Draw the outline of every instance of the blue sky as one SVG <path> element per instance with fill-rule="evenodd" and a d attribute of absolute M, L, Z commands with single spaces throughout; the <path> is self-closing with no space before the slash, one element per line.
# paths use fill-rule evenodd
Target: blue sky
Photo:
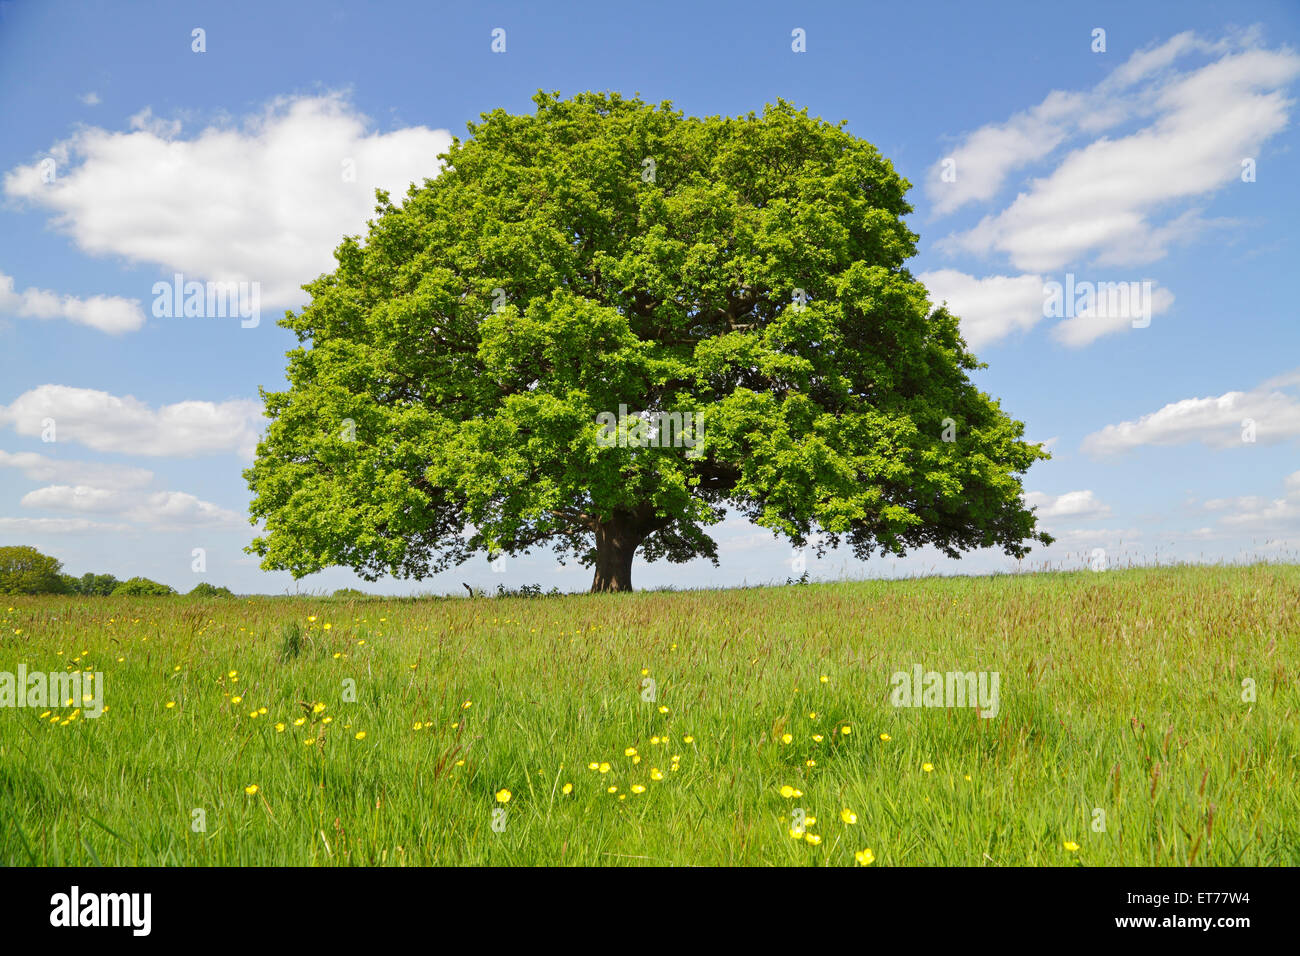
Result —
<path fill-rule="evenodd" d="M 296 287 L 327 268 L 341 235 L 363 232 L 376 184 L 395 190 L 436 170 L 435 154 L 484 110 L 532 111 L 535 91 L 606 89 L 672 102 L 690 115 L 744 114 L 782 96 L 874 143 L 910 181 L 921 252 L 910 268 L 955 311 L 985 368 L 975 380 L 1053 451 L 1024 481 L 1045 527 L 1060 538 L 1022 566 L 1085 567 L 1100 547 L 1108 561 L 1295 559 L 1300 535 L 1300 339 L 1295 293 L 1300 187 L 1295 103 L 1300 82 L 1300 9 L 1292 3 L 1044 4 L 677 4 L 477 4 L 83 4 L 4 2 L 0 20 L 0 543 L 29 543 L 62 559 L 66 570 L 148 575 L 186 591 L 202 578 L 243 591 L 278 592 L 295 586 L 288 574 L 262 572 L 242 549 L 251 537 L 243 471 L 256 436 L 258 387 L 280 388 L 290 336 L 274 320 L 303 301 Z M 637 586 L 700 586 L 781 581 L 794 573 L 789 545 L 737 520 L 715 528 L 722 566 L 636 563 Z M 246 329 L 238 318 L 154 317 L 152 284 L 181 271 L 187 279 L 259 282 L 261 322 Z M 370 591 L 460 591 L 460 584 L 586 588 L 591 572 L 535 552 L 495 573 L 483 558 L 425 582 L 377 582 Z M 1128 315 L 1044 318 L 1043 285 L 1071 273 L 1078 282 L 1150 282 L 1150 325 L 1136 328 Z M 837 552 L 806 563 L 812 577 L 990 572 L 1016 566 L 1000 553 L 860 561 Z M 299 581 L 314 591 L 358 583 L 342 568 Z M 492 52 L 492 29 L 505 29 L 506 52 Z M 806 53 L 792 51 L 793 29 L 806 31 Z M 1254 160 L 1254 182 L 1242 181 L 1241 160 Z M 42 441 L 44 419 L 55 419 L 55 441 Z M 193 549 L 203 548 L 206 571 L 193 571 Z M 193 29 L 204 30 L 205 51 L 194 52 Z M 350 160 L 355 183 L 336 174 Z"/>

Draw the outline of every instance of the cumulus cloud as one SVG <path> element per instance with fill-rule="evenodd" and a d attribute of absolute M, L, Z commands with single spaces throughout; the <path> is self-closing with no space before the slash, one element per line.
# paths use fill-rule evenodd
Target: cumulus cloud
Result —
<path fill-rule="evenodd" d="M 1209 54 L 1227 52 L 1229 41 L 1208 42 L 1187 30 L 1152 48 L 1137 51 L 1092 89 L 1085 92 L 1051 91 L 1040 104 L 1019 112 L 1003 122 L 990 123 L 964 136 L 946 158 L 933 164 L 926 178 L 925 188 L 937 215 L 945 215 L 973 202 L 990 200 L 1001 190 L 1010 174 L 1048 156 L 1055 148 L 1079 132 L 1096 133 L 1121 123 L 1140 107 L 1140 98 L 1132 94 L 1132 86 L 1164 72 L 1178 57 L 1197 50 Z M 1248 41 L 1253 38 L 1249 33 L 1241 39 Z"/>
<path fill-rule="evenodd" d="M 14 314 L 20 317 L 44 320 L 61 319 L 91 327 L 110 334 L 119 334 L 137 330 L 145 324 L 145 318 L 139 300 L 100 295 L 85 299 L 30 287 L 20 293 L 16 292 L 14 278 L 0 272 L 0 313 Z"/>
<path fill-rule="evenodd" d="M 1037 518 L 1044 519 L 1068 517 L 1074 519 L 1084 519 L 1110 516 L 1111 508 L 1100 501 L 1091 490 L 1077 490 L 1054 496 L 1040 492 L 1030 492 L 1025 495 L 1026 506 L 1036 509 Z"/>
<path fill-rule="evenodd" d="M 1029 331 L 1048 314 L 1061 319 L 1053 329 L 1053 336 L 1067 346 L 1082 347 L 1106 335 L 1123 331 L 1169 310 L 1175 296 L 1152 280 L 1122 281 L 1075 279 L 1071 276 L 1069 286 L 1037 274 L 977 277 L 951 268 L 920 273 L 917 278 L 928 288 L 932 301 L 944 303 L 959 318 L 962 334 L 971 348 L 977 350 L 1019 331 Z"/>
<path fill-rule="evenodd" d="M 1216 192 L 1240 180 L 1243 158 L 1258 157 L 1265 143 L 1286 128 L 1293 103 L 1284 92 L 1300 72 L 1300 56 L 1288 49 L 1261 49 L 1256 35 L 1249 33 L 1214 44 L 1184 33 L 1155 48 L 1136 54 L 1104 82 L 1084 95 L 1054 93 L 1032 110 L 970 134 L 956 151 L 957 179 L 955 183 L 932 182 L 931 193 L 940 211 L 948 212 L 970 201 L 992 198 L 1012 170 L 1043 159 L 1064 142 L 1090 139 L 1065 154 L 1048 175 L 1032 180 L 1007 208 L 940 242 L 947 251 L 1005 254 L 1017 269 L 1038 272 L 1055 270 L 1087 257 L 1102 265 L 1145 263 L 1164 257 L 1171 244 L 1191 238 L 1215 223 L 1202 217 L 1198 206 Z M 1193 52 L 1218 58 L 1186 73 L 1173 70 L 1172 63 Z M 1096 135 L 1132 120 L 1140 127 L 1124 135 Z"/>
<path fill-rule="evenodd" d="M 88 485 L 115 490 L 146 487 L 153 479 L 153 471 L 118 464 L 56 459 L 33 452 L 22 452 L 12 453 L 0 450 L 0 467 L 11 468 L 21 471 L 25 477 L 38 482 L 59 484 Z"/>
<path fill-rule="evenodd" d="M 7 424 L 21 435 L 38 436 L 46 429 L 45 421 L 53 419 L 57 441 L 75 441 L 95 450 L 150 456 L 188 457 L 233 452 L 249 460 L 255 451 L 262 411 L 260 401 L 238 399 L 217 403 L 206 401 L 184 401 L 155 408 L 130 396 L 116 396 L 104 391 L 48 384 L 24 392 L 7 406 L 0 405 L 0 424 Z"/>
<path fill-rule="evenodd" d="M 1117 282 L 1104 280 L 1093 284 L 1098 290 L 1091 303 L 1057 324 L 1053 329 L 1053 336 L 1062 343 L 1074 347 L 1086 346 L 1101 337 L 1134 328 L 1137 321 L 1140 328 L 1154 316 L 1167 312 L 1174 302 L 1173 294 L 1155 282 Z"/>
<path fill-rule="evenodd" d="M 238 513 L 179 491 L 142 492 L 135 490 L 113 490 L 83 485 L 52 485 L 29 492 L 19 501 L 22 507 L 37 510 L 116 516 L 133 524 L 157 530 L 232 529 L 248 525 L 246 519 Z"/>
<path fill-rule="evenodd" d="M 923 273 L 917 276 L 929 291 L 933 302 L 946 304 L 950 312 L 959 318 L 962 335 L 973 350 L 1006 337 L 1016 331 L 1028 331 L 1044 317 L 1044 280 L 1040 275 L 994 276 L 979 278 L 953 269 L 943 269 Z"/>
<path fill-rule="evenodd" d="M 1142 537 L 1141 531 L 1134 528 L 1077 528 L 1060 531 L 1052 530 L 1055 541 L 1054 547 L 1065 549 L 1097 545 L 1108 545 L 1116 549 L 1126 541 L 1132 542 Z"/>
<path fill-rule="evenodd" d="M 1269 532 L 1300 531 L 1300 471 L 1296 471 L 1284 478 L 1284 491 L 1281 497 L 1269 500 L 1253 496 L 1205 502 L 1207 508 L 1213 505 L 1218 509 L 1226 508 L 1231 510 L 1219 519 L 1219 525 L 1226 530 L 1241 532 Z"/>
<path fill-rule="evenodd" d="M 1016 114 L 1003 123 L 989 124 L 967 135 L 951 153 L 931 167 L 925 181 L 926 191 L 937 215 L 948 214 L 971 202 L 991 200 L 997 194 L 1012 171 L 1047 156 L 1068 137 L 1069 124 L 1080 112 L 1081 95 L 1053 91 L 1041 104 Z"/>
<path fill-rule="evenodd" d="M 295 307 L 306 298 L 298 287 L 334 267 L 332 253 L 343 236 L 362 233 L 374 207 L 374 188 L 384 188 L 400 199 L 410 184 L 438 174 L 437 155 L 450 147 L 450 133 L 421 126 L 380 133 L 339 94 L 276 100 L 241 124 L 217 123 L 183 137 L 181 121 L 159 119 L 146 109 L 132 118 L 129 131 L 87 127 L 48 150 L 58 175 L 46 183 L 39 161 L 10 170 L 4 177 L 5 194 L 51 211 L 54 223 L 88 254 L 119 256 L 197 281 L 259 281 L 263 302 L 273 307 Z"/>
<path fill-rule="evenodd" d="M 121 510 L 120 500 L 122 496 L 121 492 L 87 486 L 54 485 L 38 489 L 24 495 L 20 502 L 24 508 L 65 511 L 108 513 Z"/>
<path fill-rule="evenodd" d="M 221 527 L 225 528 L 248 527 L 248 521 L 243 515 L 200 499 L 188 493 L 176 491 L 163 491 L 152 494 L 144 501 L 134 506 L 126 512 L 126 517 L 140 523 L 187 528 Z"/>
<path fill-rule="evenodd" d="M 90 532 L 123 532 L 131 529 L 128 525 L 117 523 L 103 523 L 80 518 L 24 518 L 0 517 L 0 532 L 11 534 L 72 534 Z"/>
<path fill-rule="evenodd" d="M 1270 380 L 1249 391 L 1231 391 L 1219 396 L 1186 399 L 1170 403 L 1136 420 L 1110 425 L 1085 437 L 1082 445 L 1083 451 L 1096 455 L 1114 454 L 1143 446 L 1168 446 L 1197 442 L 1213 448 L 1246 447 L 1252 442 L 1271 445 L 1300 435 L 1300 398 L 1295 393 L 1300 385 L 1299 370 Z"/>

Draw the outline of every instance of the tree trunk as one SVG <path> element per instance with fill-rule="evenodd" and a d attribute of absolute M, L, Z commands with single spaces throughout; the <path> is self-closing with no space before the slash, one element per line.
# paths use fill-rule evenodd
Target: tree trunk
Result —
<path fill-rule="evenodd" d="M 623 517 L 617 517 L 597 525 L 595 531 L 596 553 L 595 570 L 591 592 L 628 592 L 632 591 L 631 572 L 635 552 L 645 536 L 636 526 L 636 522 Z"/>

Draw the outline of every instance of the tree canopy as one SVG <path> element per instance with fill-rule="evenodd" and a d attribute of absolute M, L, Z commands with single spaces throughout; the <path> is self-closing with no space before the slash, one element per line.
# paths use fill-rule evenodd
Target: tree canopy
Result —
<path fill-rule="evenodd" d="M 476 555 L 518 554 L 542 544 L 595 569 L 593 590 L 629 589 L 633 555 L 679 562 L 718 555 L 709 530 L 731 509 L 799 545 L 848 546 L 860 557 L 933 545 L 949 555 L 990 546 L 1021 557 L 1035 540 L 1049 542 L 1024 504 L 1020 475 L 1046 452 L 1023 440 L 1024 427 L 968 379 L 979 364 L 960 335 L 957 321 L 906 268 L 918 237 L 905 225 L 907 184 L 871 144 L 782 101 L 746 116 L 695 118 L 618 94 L 537 94 L 535 114 L 486 113 L 446 154 L 440 175 L 411 187 L 400 206 L 382 191 L 366 237 L 345 237 L 335 253 L 338 267 L 304 286 L 311 302 L 282 321 L 300 340 L 288 355 L 287 390 L 263 393 L 270 425 L 246 477 L 254 494 L 250 514 L 266 526 L 250 547 L 266 567 L 305 575 L 337 564 L 364 576 L 426 577 Z M 689 415 L 697 426 L 691 442 L 664 443 L 676 420 L 641 426 L 645 416 Z"/>
<path fill-rule="evenodd" d="M 133 596 L 162 596 L 173 595 L 177 593 L 171 586 L 140 576 L 136 576 L 118 584 L 111 593 L 112 597 Z"/>
<path fill-rule="evenodd" d="M 46 555 L 29 546 L 0 546 L 0 594 L 14 595 L 55 594 L 68 593 L 68 586 L 61 572 L 61 562 L 52 556 Z"/>

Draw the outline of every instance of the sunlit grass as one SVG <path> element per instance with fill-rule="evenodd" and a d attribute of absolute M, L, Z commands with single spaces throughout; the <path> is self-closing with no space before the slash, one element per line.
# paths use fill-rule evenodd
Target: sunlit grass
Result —
<path fill-rule="evenodd" d="M 9 864 L 573 864 L 948 865 L 1271 865 L 1300 863 L 1300 690 L 1300 566 L 1252 566 L 830 584 L 768 589 L 522 599 L 252 600 L 0 598 L 0 670 L 102 670 L 108 713 L 63 724 L 69 710 L 0 709 L 0 861 Z M 971 709 L 891 707 L 890 674 L 924 669 L 1000 672 L 1000 713 L 984 721 Z M 1244 680 L 1253 681 L 1255 701 L 1242 700 Z"/>

